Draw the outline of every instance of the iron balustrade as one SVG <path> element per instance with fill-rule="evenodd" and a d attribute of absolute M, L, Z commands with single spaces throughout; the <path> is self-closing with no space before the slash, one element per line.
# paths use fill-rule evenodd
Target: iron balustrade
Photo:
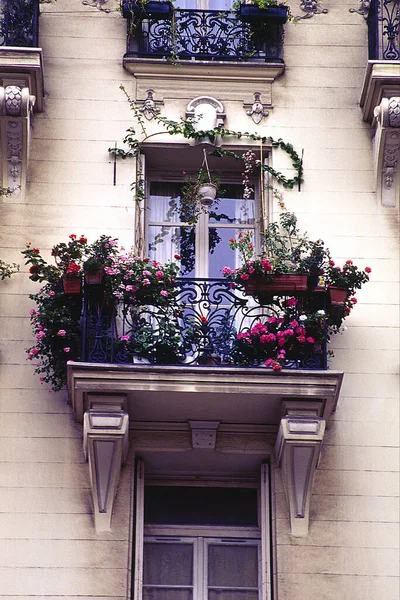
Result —
<path fill-rule="evenodd" d="M 38 47 L 38 41 L 39 0 L 0 0 L 0 46 L 23 47 Z"/>
<path fill-rule="evenodd" d="M 203 280 L 182 278 L 176 281 L 176 296 L 173 307 L 165 308 L 153 305 L 150 298 L 149 304 L 127 305 L 104 294 L 104 288 L 100 285 L 85 285 L 83 309 L 82 358 L 83 362 L 129 364 L 140 361 L 143 356 L 151 363 L 184 365 L 195 364 L 250 366 L 263 366 L 266 356 L 252 350 L 244 355 L 238 349 L 238 334 L 248 332 L 256 323 L 265 322 L 272 316 L 278 318 L 289 295 L 263 298 L 260 303 L 232 288 L 228 280 L 212 279 Z M 326 328 L 323 318 L 321 342 L 314 344 L 305 344 L 303 348 L 311 348 L 300 352 L 288 352 L 285 367 L 296 369 L 327 369 Z M 308 293 L 297 293 L 297 316 L 313 302 L 313 310 L 325 309 L 325 291 L 314 294 Z"/>
<path fill-rule="evenodd" d="M 369 60 L 381 60 L 400 61 L 400 0 L 371 0 L 367 19 L 368 27 L 368 34 L 369 56 Z"/>
<path fill-rule="evenodd" d="M 171 18 L 165 19 L 136 16 L 132 15 L 128 20 L 128 45 L 126 57 L 133 56 L 143 58 L 160 58 L 178 60 L 191 60 L 283 62 L 283 26 L 275 23 L 260 23 L 255 25 L 242 22 L 236 12 L 209 10 L 191 10 L 175 9 Z"/>

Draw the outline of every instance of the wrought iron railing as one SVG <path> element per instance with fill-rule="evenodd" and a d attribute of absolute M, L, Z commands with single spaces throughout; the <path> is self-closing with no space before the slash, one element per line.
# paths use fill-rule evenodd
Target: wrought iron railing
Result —
<path fill-rule="evenodd" d="M 38 41 L 39 0 L 0 0 L 0 46 L 30 47 L 38 47 Z"/>
<path fill-rule="evenodd" d="M 101 286 L 86 285 L 84 295 L 82 360 L 86 362 L 128 364 L 145 360 L 153 364 L 263 366 L 269 355 L 267 350 L 268 346 L 254 341 L 239 340 L 249 334 L 255 325 L 281 319 L 289 296 L 270 296 L 257 301 L 231 288 L 227 280 L 207 280 L 179 279 L 176 284 L 177 292 L 173 307 L 154 306 L 149 298 L 149 304 L 125 305 L 120 301 L 111 302 Z M 294 344 L 295 347 L 287 349 L 285 367 L 301 369 L 326 369 L 327 362 L 325 321 L 323 320 L 315 337 L 315 343 Z M 296 293 L 296 313 L 300 325 L 303 312 L 323 310 L 325 306 L 325 292 L 313 293 Z M 290 321 L 286 327 L 294 327 L 292 311 Z M 314 332 L 309 329 L 307 335 Z"/>
<path fill-rule="evenodd" d="M 367 19 L 368 25 L 368 33 L 369 55 L 369 60 L 383 60 L 400 61 L 400 0 L 371 0 Z"/>
<path fill-rule="evenodd" d="M 186 10 L 176 9 L 169 19 L 134 17 L 128 19 L 128 46 L 126 55 L 144 58 L 163 58 L 173 60 L 198 60 L 283 62 L 283 27 L 275 23 L 260 23 L 256 25 L 242 22 L 238 17 L 237 13 L 228 11 Z"/>

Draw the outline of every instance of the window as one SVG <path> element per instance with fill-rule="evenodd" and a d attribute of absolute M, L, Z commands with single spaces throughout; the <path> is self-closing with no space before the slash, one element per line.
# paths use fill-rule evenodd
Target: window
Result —
<path fill-rule="evenodd" d="M 201 485 L 188 482 L 182 483 L 170 480 L 144 482 L 144 464 L 139 460 L 136 493 L 136 531 L 134 571 L 133 600 L 270 600 L 271 586 L 270 532 L 269 527 L 269 490 L 268 465 L 263 465 L 259 484 L 224 483 L 206 482 Z"/>
<path fill-rule="evenodd" d="M 181 275 L 186 277 L 213 278 L 220 278 L 223 267 L 227 265 L 234 266 L 235 258 L 229 247 L 229 238 L 236 237 L 240 230 L 256 229 L 256 205 L 254 199 L 243 200 L 243 184 L 221 184 L 222 194 L 211 207 L 203 209 L 195 225 L 188 224 L 189 217 L 183 211 L 181 200 L 181 183 L 171 182 L 152 181 L 150 185 L 149 204 L 147 213 L 148 225 L 147 229 L 149 257 L 164 262 L 178 253 L 181 257 Z"/>
<path fill-rule="evenodd" d="M 175 4 L 176 8 L 185 9 L 194 9 L 217 10 L 231 10 L 232 6 L 232 0 L 176 0 Z"/>

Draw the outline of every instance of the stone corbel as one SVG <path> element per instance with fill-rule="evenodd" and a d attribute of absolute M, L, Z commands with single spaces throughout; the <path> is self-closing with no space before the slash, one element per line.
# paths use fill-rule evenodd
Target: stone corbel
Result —
<path fill-rule="evenodd" d="M 382 98 L 380 105 L 375 108 L 374 113 L 376 121 L 376 129 L 374 141 L 375 173 L 375 181 L 377 192 L 383 206 L 388 207 L 394 207 L 399 203 L 400 195 L 400 97 Z"/>
<path fill-rule="evenodd" d="M 165 103 L 161 100 L 154 100 L 154 90 L 149 88 L 146 92 L 146 98 L 143 100 L 136 100 L 135 104 L 140 106 L 139 110 L 147 120 L 151 120 L 159 114 L 160 110 L 159 106 Z"/>
<path fill-rule="evenodd" d="M 214 98 L 205 96 L 203 97 L 198 97 L 194 99 L 188 104 L 186 112 L 186 118 L 190 117 L 194 117 L 194 126 L 197 131 L 204 131 L 211 130 L 217 127 L 223 127 L 226 115 L 222 103 Z"/>
<path fill-rule="evenodd" d="M 308 535 L 310 504 L 314 474 L 317 467 L 324 435 L 326 422 L 322 417 L 311 416 L 309 412 L 307 416 L 299 415 L 285 416 L 281 420 L 275 448 L 277 463 L 281 470 L 284 488 L 290 515 L 291 532 L 294 537 L 304 537 Z"/>
<path fill-rule="evenodd" d="M 1 143 L 2 167 L 2 186 L 16 191 L 17 192 L 25 189 L 29 147 L 30 117 L 35 101 L 35 97 L 30 94 L 28 88 L 21 85 L 7 85 L 6 87 L 0 86 L 0 121 Z"/>
<path fill-rule="evenodd" d="M 129 418 L 127 413 L 121 410 L 111 408 L 108 410 L 90 409 L 84 413 L 84 432 L 83 441 L 85 458 L 89 463 L 90 478 L 93 501 L 95 527 L 97 532 L 109 531 L 111 527 L 112 512 L 120 475 L 122 462 L 126 458 L 128 447 Z"/>

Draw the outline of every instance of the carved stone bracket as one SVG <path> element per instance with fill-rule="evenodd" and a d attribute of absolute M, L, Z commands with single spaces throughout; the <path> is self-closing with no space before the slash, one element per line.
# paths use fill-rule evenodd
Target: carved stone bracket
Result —
<path fill-rule="evenodd" d="M 392 97 L 390 98 L 383 98 L 379 106 L 376 107 L 374 113 L 377 125 L 374 142 L 375 146 L 375 178 L 377 190 L 381 200 L 382 205 L 386 207 L 395 207 L 399 201 L 400 191 L 400 97 Z"/>
<path fill-rule="evenodd" d="M 2 157 L 2 185 L 11 189 L 20 190 L 25 188 L 28 157 L 30 122 L 30 116 L 35 100 L 34 96 L 31 96 L 27 87 L 21 87 L 17 85 L 9 85 L 5 87 L 0 87 L 0 122 Z"/>
<path fill-rule="evenodd" d="M 254 102 L 251 104 L 243 104 L 243 108 L 246 109 L 246 114 L 251 117 L 255 124 L 259 124 L 263 118 L 268 116 L 269 112 L 266 108 L 272 108 L 272 104 L 263 104 L 261 100 L 261 92 L 254 92 L 253 97 L 254 95 Z"/>
<path fill-rule="evenodd" d="M 281 420 L 275 448 L 278 465 L 281 469 L 285 493 L 289 509 L 291 529 L 292 535 L 296 537 L 305 537 L 308 533 L 311 494 L 314 474 L 317 467 L 324 435 L 326 422 L 323 418 L 297 415 L 283 417 Z"/>
<path fill-rule="evenodd" d="M 136 100 L 135 104 L 140 105 L 139 110 L 147 120 L 151 120 L 160 113 L 160 109 L 159 109 L 158 105 L 162 105 L 165 103 L 160 100 L 154 100 L 154 90 L 149 88 L 146 92 L 146 96 L 145 100 Z"/>
<path fill-rule="evenodd" d="M 306 14 L 298 16 L 296 15 L 295 20 L 307 19 L 312 17 L 317 14 L 325 14 L 329 13 L 327 8 L 321 9 L 319 5 L 319 0 L 303 0 L 300 5 L 300 9 Z"/>
<path fill-rule="evenodd" d="M 128 449 L 128 430 L 129 418 L 126 412 L 116 409 L 109 408 L 109 410 L 91 409 L 84 413 L 84 431 L 83 440 L 85 459 L 88 460 L 93 501 L 95 527 L 98 532 L 110 530 L 113 506 L 114 501 L 117 490 L 122 462 L 126 457 Z"/>
<path fill-rule="evenodd" d="M 186 117 L 191 116 L 195 118 L 195 127 L 198 131 L 202 130 L 204 131 L 213 129 L 218 126 L 223 126 L 225 118 L 226 117 L 222 103 L 215 99 L 215 98 L 203 96 L 204 97 L 198 97 L 194 99 L 188 104 L 186 112 Z"/>

